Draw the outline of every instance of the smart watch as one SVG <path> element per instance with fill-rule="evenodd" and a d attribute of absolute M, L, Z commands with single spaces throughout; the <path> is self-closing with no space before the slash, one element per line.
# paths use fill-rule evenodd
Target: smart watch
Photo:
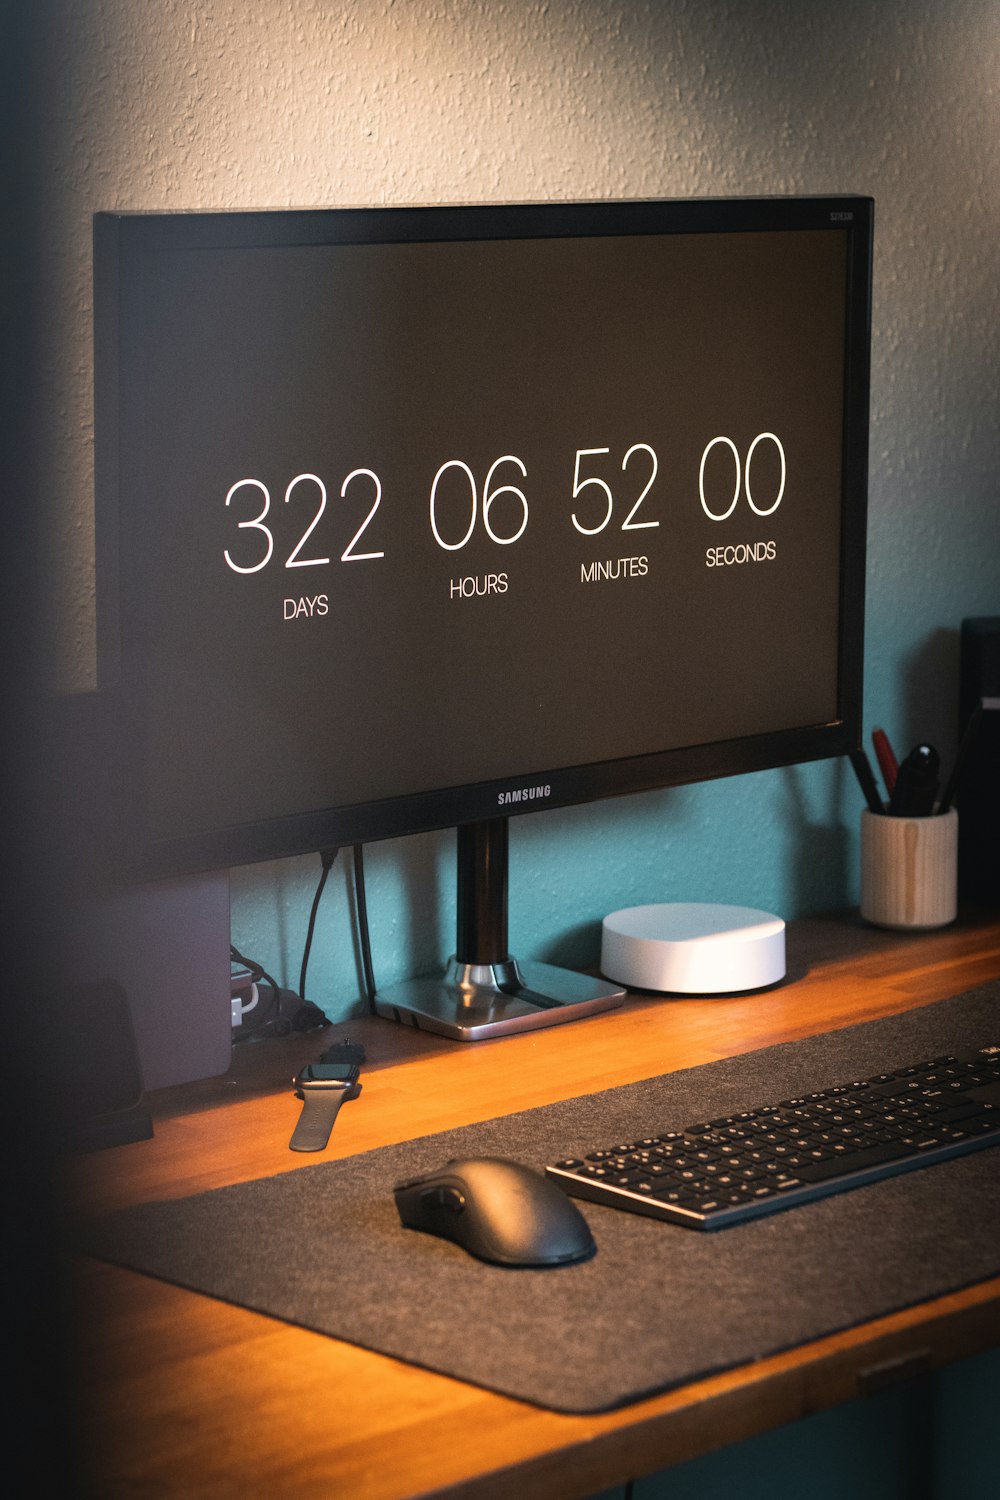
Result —
<path fill-rule="evenodd" d="M 359 1045 L 345 1041 L 330 1047 L 314 1062 L 308 1064 L 292 1079 L 296 1094 L 302 1101 L 301 1113 L 289 1143 L 289 1149 L 299 1151 L 320 1151 L 326 1147 L 339 1110 L 343 1103 L 357 1098 L 361 1091 L 359 1079 L 360 1065 L 364 1060 L 364 1049 Z"/>

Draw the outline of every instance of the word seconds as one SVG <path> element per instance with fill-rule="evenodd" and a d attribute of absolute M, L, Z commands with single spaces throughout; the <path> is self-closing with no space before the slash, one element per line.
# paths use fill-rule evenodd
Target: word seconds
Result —
<path fill-rule="evenodd" d="M 738 566 L 751 562 L 773 561 L 776 556 L 776 544 L 774 540 L 752 542 L 706 548 L 706 564 L 708 568 L 732 566 Z"/>

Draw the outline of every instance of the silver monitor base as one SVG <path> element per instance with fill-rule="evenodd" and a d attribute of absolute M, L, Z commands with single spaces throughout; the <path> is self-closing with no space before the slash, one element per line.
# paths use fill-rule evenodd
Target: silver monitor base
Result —
<path fill-rule="evenodd" d="M 376 993 L 375 1011 L 383 1017 L 462 1041 L 473 1041 L 556 1025 L 620 1006 L 626 991 L 592 977 L 542 963 L 510 959 L 498 964 L 472 965 L 460 964 L 452 957 L 443 975 L 406 981 Z"/>

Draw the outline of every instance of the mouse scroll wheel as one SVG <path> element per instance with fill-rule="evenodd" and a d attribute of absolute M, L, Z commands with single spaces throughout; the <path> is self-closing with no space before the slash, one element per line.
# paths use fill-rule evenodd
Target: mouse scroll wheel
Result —
<path fill-rule="evenodd" d="M 424 1191 L 421 1195 L 421 1200 L 427 1207 L 445 1209 L 456 1213 L 462 1211 L 465 1206 L 465 1198 L 458 1188 L 450 1186 L 435 1186 Z"/>

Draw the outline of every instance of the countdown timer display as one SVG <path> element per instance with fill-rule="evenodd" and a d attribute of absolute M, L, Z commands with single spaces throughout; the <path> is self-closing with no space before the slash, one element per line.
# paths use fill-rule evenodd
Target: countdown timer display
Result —
<path fill-rule="evenodd" d="M 150 257 L 143 274 L 139 389 L 130 395 L 138 436 L 128 478 L 141 494 L 125 524 L 143 622 L 142 662 L 157 686 L 146 708 L 155 826 L 163 835 L 334 805 L 339 807 L 828 722 L 836 716 L 846 244 L 839 234 L 804 231 L 190 248 Z"/>

